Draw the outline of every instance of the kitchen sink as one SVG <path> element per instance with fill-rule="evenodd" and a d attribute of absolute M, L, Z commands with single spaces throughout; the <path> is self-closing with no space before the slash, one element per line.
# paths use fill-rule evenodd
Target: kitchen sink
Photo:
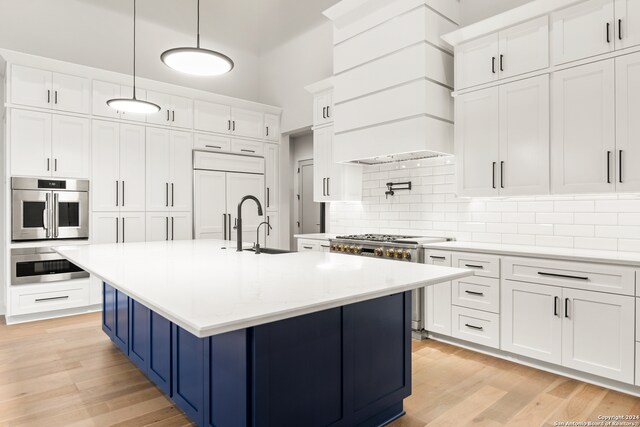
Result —
<path fill-rule="evenodd" d="M 267 254 L 281 254 L 290 253 L 293 251 L 279 249 L 271 248 L 260 248 L 260 253 Z M 246 251 L 250 251 L 255 252 L 255 248 L 246 248 L 244 250 Z"/>

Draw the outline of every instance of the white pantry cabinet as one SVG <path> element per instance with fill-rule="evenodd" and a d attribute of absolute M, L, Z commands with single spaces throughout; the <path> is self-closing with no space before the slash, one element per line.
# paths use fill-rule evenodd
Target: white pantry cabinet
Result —
<path fill-rule="evenodd" d="M 640 114 L 640 52 L 616 58 L 615 68 L 616 72 L 616 107 L 615 111 L 616 117 L 616 147 L 615 178 L 617 191 L 640 191 L 640 169 L 636 166 L 640 164 Z"/>
<path fill-rule="evenodd" d="M 190 212 L 146 212 L 146 241 L 151 241 L 188 240 L 192 239 L 192 216 Z"/>
<path fill-rule="evenodd" d="M 266 202 L 266 211 L 279 211 L 279 146 L 275 144 L 265 144 L 264 154 L 265 162 Z"/>
<path fill-rule="evenodd" d="M 434 332 L 443 335 L 450 336 L 452 332 L 452 326 L 451 281 L 426 287 L 425 298 L 425 329 L 430 332 Z M 451 252 L 428 251 L 425 260 L 427 264 L 451 267 Z"/>
<path fill-rule="evenodd" d="M 90 96 L 89 79 L 18 65 L 12 65 L 11 70 L 11 102 L 15 104 L 43 108 L 49 108 L 54 110 L 88 114 L 89 110 L 89 102 Z"/>
<path fill-rule="evenodd" d="M 333 102 L 333 90 L 329 90 L 327 91 L 321 92 L 314 95 L 314 126 L 321 126 L 329 124 L 333 122 L 333 115 L 332 115 L 334 107 Z"/>
<path fill-rule="evenodd" d="M 146 238 L 145 231 L 145 212 L 93 212 L 91 219 L 91 242 L 95 244 L 102 243 L 144 242 Z"/>
<path fill-rule="evenodd" d="M 158 92 L 146 91 L 146 100 L 155 103 L 161 107 L 160 112 L 146 116 L 147 123 L 150 123 L 183 128 L 191 128 L 193 125 L 193 99 Z"/>
<path fill-rule="evenodd" d="M 265 113 L 264 116 L 264 123 L 265 131 L 263 136 L 266 140 L 274 142 L 280 142 L 280 115 Z"/>
<path fill-rule="evenodd" d="M 98 120 L 94 120 L 92 124 L 92 189 L 91 194 L 93 211 L 113 212 L 124 211 L 145 211 L 145 147 L 146 135 L 144 126 Z"/>
<path fill-rule="evenodd" d="M 11 175 L 45 176 L 75 178 L 89 178 L 89 143 L 90 137 L 89 120 L 84 118 L 31 111 L 12 109 L 11 114 L 11 141 L 16 142 L 11 145 Z"/>
<path fill-rule="evenodd" d="M 314 201 L 318 202 L 335 201 L 351 201 L 360 200 L 362 195 L 362 170 L 360 165 L 334 163 L 333 152 L 334 137 L 333 126 L 325 126 L 314 129 L 313 142 L 314 164 Z"/>
<path fill-rule="evenodd" d="M 551 88 L 551 114 L 553 118 L 551 136 L 551 184 L 553 193 L 615 192 L 614 162 L 615 148 L 615 105 L 614 60 L 606 60 L 553 73 Z"/>
<path fill-rule="evenodd" d="M 456 89 L 459 90 L 545 68 L 549 66 L 549 28 L 547 16 L 543 16 L 479 38 L 462 44 L 456 47 L 456 64 L 455 75 Z"/>
<path fill-rule="evenodd" d="M 192 137 L 191 133 L 155 128 L 146 128 L 146 207 L 148 211 L 163 212 L 167 211 L 186 212 L 192 210 L 191 184 L 192 180 Z"/>

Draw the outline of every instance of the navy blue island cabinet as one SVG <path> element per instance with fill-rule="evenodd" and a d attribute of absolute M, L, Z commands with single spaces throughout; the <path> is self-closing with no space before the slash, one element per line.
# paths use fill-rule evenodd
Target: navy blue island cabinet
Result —
<path fill-rule="evenodd" d="M 200 339 L 106 283 L 103 287 L 103 330 L 124 354 L 197 425 L 213 427 L 359 426 L 364 427 L 384 425 L 403 415 L 403 399 L 411 394 L 410 291 Z"/>

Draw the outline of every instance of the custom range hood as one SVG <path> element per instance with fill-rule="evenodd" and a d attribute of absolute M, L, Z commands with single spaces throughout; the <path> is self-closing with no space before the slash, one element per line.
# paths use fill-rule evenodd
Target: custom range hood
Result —
<path fill-rule="evenodd" d="M 453 121 L 454 117 L 452 92 L 454 76 L 453 69 L 453 51 L 440 36 L 457 28 L 459 3 L 454 1 L 418 0 L 344 0 L 323 13 L 334 23 L 333 77 L 334 161 L 345 163 L 377 164 L 453 154 Z"/>

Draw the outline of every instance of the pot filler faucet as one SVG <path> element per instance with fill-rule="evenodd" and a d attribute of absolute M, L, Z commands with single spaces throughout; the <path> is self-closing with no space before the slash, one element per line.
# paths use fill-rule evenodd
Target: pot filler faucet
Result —
<path fill-rule="evenodd" d="M 258 212 L 258 216 L 263 216 L 263 212 L 261 204 L 259 200 L 255 196 L 251 195 L 247 195 L 242 198 L 238 205 L 237 214 L 237 222 L 235 228 L 237 231 L 237 251 L 242 252 L 242 207 L 243 203 L 247 200 L 253 200 L 257 204 Z"/>

